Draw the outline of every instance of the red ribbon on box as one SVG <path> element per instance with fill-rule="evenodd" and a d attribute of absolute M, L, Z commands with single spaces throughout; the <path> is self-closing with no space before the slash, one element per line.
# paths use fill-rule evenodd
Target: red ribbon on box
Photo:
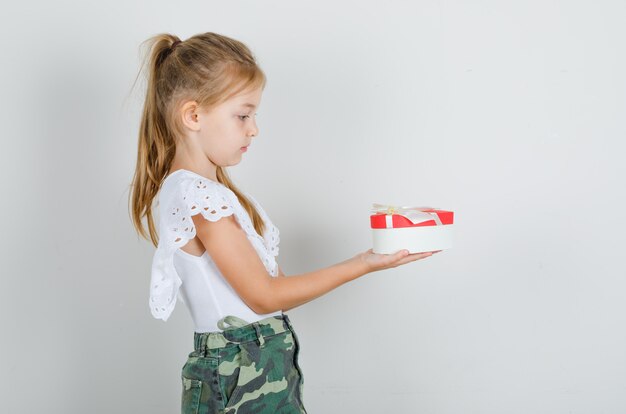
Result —
<path fill-rule="evenodd" d="M 371 212 L 374 213 L 370 216 L 371 224 L 371 228 L 394 228 L 423 226 L 442 225 L 453 224 L 453 212 L 431 207 L 423 207 L 397 206 L 374 203 Z"/>

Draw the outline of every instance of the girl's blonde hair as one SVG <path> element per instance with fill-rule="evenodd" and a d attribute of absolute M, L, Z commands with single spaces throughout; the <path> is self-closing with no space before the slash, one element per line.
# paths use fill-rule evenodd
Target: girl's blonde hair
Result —
<path fill-rule="evenodd" d="M 184 41 L 173 35 L 165 33 L 158 34 L 141 43 L 149 46 L 141 68 L 147 66 L 147 90 L 139 132 L 137 162 L 131 187 L 130 200 L 133 225 L 141 237 L 148 238 L 141 219 L 146 216 L 149 236 L 154 246 L 158 246 L 158 235 L 155 229 L 152 211 L 152 203 L 168 173 L 175 154 L 176 142 L 184 136 L 180 118 L 177 114 L 182 104 L 188 100 L 196 100 L 200 107 L 210 109 L 241 92 L 265 87 L 266 78 L 248 47 L 239 41 L 219 34 L 208 32 L 195 35 Z M 229 177 L 225 168 L 217 166 L 217 180 L 234 192 L 252 220 L 255 230 L 262 236 L 265 229 L 264 222 L 255 207 L 234 184 Z"/>

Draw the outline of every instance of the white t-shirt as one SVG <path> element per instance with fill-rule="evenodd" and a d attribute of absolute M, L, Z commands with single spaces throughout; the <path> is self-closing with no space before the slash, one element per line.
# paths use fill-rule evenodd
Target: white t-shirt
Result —
<path fill-rule="evenodd" d="M 201 257 L 184 252 L 180 248 L 197 235 L 191 216 L 200 213 L 207 220 L 216 221 L 223 217 L 233 214 L 257 252 L 269 275 L 275 277 L 278 273 L 278 266 L 275 258 L 278 254 L 279 232 L 255 198 L 246 193 L 247 198 L 254 204 L 266 225 L 263 237 L 257 233 L 250 217 L 234 193 L 227 186 L 182 168 L 169 174 L 162 183 L 158 200 L 158 225 L 159 242 L 153 258 L 151 278 L 149 306 L 153 317 L 167 321 L 179 297 L 189 310 L 197 332 L 220 331 L 216 321 L 227 315 L 234 315 L 251 322 L 283 313 L 279 311 L 267 314 L 257 314 L 245 304 L 221 273 L 206 250 Z"/>

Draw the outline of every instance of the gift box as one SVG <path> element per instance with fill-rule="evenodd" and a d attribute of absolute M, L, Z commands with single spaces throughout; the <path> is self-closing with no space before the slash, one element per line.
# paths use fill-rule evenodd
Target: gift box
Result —
<path fill-rule="evenodd" d="M 381 254 L 392 254 L 406 248 L 411 253 L 427 252 L 452 248 L 453 224 L 453 212 L 430 207 L 401 207 L 374 203 L 372 209 L 370 218 L 373 238 L 373 252 Z"/>

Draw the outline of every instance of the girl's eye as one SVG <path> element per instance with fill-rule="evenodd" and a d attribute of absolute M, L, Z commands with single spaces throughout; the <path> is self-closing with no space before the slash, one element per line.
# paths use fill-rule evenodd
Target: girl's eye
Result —
<path fill-rule="evenodd" d="M 239 115 L 237 116 L 241 119 L 240 120 L 244 121 L 246 118 L 250 118 L 250 115 Z M 257 113 L 253 114 L 255 115 L 256 118 Z"/>

